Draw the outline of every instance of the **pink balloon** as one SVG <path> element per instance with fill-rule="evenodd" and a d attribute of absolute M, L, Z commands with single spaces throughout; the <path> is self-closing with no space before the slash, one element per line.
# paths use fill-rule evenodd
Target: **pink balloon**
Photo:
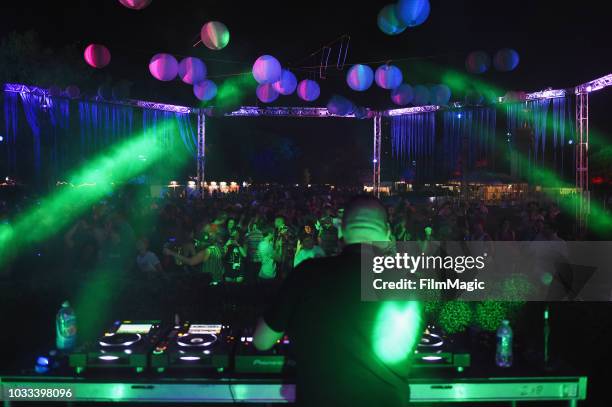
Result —
<path fill-rule="evenodd" d="M 120 3 L 124 6 L 131 9 L 136 10 L 140 10 L 145 8 L 150 5 L 150 4 L 152 0 L 119 0 Z"/>
<path fill-rule="evenodd" d="M 84 54 L 84 58 L 87 64 L 95 68 L 102 68 L 106 66 L 110 63 L 111 57 L 110 53 L 107 47 L 103 45 L 97 44 L 89 44 L 85 49 Z"/>
<path fill-rule="evenodd" d="M 164 53 L 160 53 L 153 56 L 149 64 L 149 69 L 152 76 L 161 81 L 170 81 L 174 79 L 177 75 L 178 71 L 178 63 L 176 59 L 172 55 Z"/>
<path fill-rule="evenodd" d="M 203 61 L 198 58 L 192 57 L 189 57 L 182 59 L 178 66 L 178 74 L 182 81 L 188 84 L 193 84 L 201 82 L 206 78 L 207 72 L 206 66 Z"/>
<path fill-rule="evenodd" d="M 256 93 L 258 98 L 261 102 L 266 103 L 270 103 L 274 101 L 279 97 L 279 93 L 274 89 L 273 83 L 267 83 L 265 84 L 261 84 L 257 86 Z"/>

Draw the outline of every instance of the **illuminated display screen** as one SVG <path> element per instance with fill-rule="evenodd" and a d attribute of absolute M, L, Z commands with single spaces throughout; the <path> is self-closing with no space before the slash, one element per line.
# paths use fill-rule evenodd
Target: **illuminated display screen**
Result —
<path fill-rule="evenodd" d="M 194 324 L 189 327 L 188 334 L 220 334 L 222 328 L 222 324 Z"/>
<path fill-rule="evenodd" d="M 150 324 L 121 324 L 119 328 L 117 329 L 116 333 L 123 333 L 144 334 L 148 334 L 152 327 L 152 325 Z"/>

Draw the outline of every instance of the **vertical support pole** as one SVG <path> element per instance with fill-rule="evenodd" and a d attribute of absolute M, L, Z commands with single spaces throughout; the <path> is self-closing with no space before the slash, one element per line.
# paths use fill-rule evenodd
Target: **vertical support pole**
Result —
<path fill-rule="evenodd" d="M 379 112 L 375 112 L 373 117 L 374 121 L 373 149 L 373 192 L 375 196 L 380 197 L 380 175 L 381 153 L 381 148 L 382 114 Z"/>
<path fill-rule="evenodd" d="M 198 194 L 201 198 L 203 195 L 203 189 L 205 178 L 205 115 L 202 110 L 198 110 L 197 117 L 197 188 Z"/>
<path fill-rule="evenodd" d="M 577 230 L 580 234 L 586 229 L 587 225 L 588 215 L 590 211 L 589 171 L 588 162 L 588 149 L 589 137 L 588 114 L 588 92 L 580 91 L 576 95 L 576 121 L 578 140 L 576 147 L 576 192 L 577 196 L 576 209 Z"/>

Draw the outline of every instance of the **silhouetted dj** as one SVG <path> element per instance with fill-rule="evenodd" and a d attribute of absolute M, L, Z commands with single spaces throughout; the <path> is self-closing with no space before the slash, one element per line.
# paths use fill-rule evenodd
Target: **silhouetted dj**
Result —
<path fill-rule="evenodd" d="M 259 350 L 270 349 L 286 331 L 294 345 L 297 367 L 297 404 L 305 406 L 402 406 L 409 401 L 409 389 L 406 379 L 414 350 L 422 331 L 422 319 L 421 304 L 413 302 L 361 302 L 360 280 L 361 244 L 368 242 L 390 242 L 390 232 L 385 209 L 377 199 L 369 196 L 361 196 L 354 199 L 345 209 L 342 222 L 342 232 L 346 246 L 339 256 L 306 260 L 287 277 L 275 301 L 260 320 L 255 332 L 254 343 Z"/>

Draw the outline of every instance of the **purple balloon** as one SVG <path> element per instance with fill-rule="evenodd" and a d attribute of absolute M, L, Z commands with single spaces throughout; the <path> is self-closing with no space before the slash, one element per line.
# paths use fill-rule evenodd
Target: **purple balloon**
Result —
<path fill-rule="evenodd" d="M 299 98 L 305 101 L 311 102 L 315 100 L 319 97 L 320 93 L 320 88 L 317 82 L 309 79 L 304 80 L 300 81 L 297 87 L 297 93 Z"/>
<path fill-rule="evenodd" d="M 197 58 L 193 57 L 189 57 L 182 59 L 178 66 L 178 74 L 182 81 L 188 84 L 193 84 L 201 82 L 206 78 L 207 72 L 206 66 L 203 61 Z"/>
<path fill-rule="evenodd" d="M 261 102 L 266 103 L 270 103 L 274 101 L 279 97 L 279 93 L 275 90 L 272 83 L 267 83 L 265 84 L 261 84 L 257 86 L 256 93 L 258 98 Z"/>
<path fill-rule="evenodd" d="M 178 63 L 176 59 L 172 55 L 164 53 L 160 53 L 153 56 L 150 61 L 149 65 L 149 69 L 152 76 L 161 81 L 169 81 L 174 80 L 178 73 Z"/>
<path fill-rule="evenodd" d="M 278 81 L 281 77 L 281 65 L 279 61 L 274 57 L 269 55 L 263 55 L 258 58 L 255 62 L 252 69 L 252 74 L 255 79 L 259 84 L 272 83 Z"/>
<path fill-rule="evenodd" d="M 198 99 L 204 101 L 208 101 L 212 99 L 216 96 L 217 92 L 217 86 L 213 81 L 209 80 L 205 80 L 196 84 L 195 84 L 193 88 L 194 94 Z"/>
<path fill-rule="evenodd" d="M 65 91 L 68 96 L 69 97 L 75 99 L 73 98 L 78 98 L 80 95 L 80 89 L 75 85 L 70 85 L 68 86 L 67 86 Z"/>

